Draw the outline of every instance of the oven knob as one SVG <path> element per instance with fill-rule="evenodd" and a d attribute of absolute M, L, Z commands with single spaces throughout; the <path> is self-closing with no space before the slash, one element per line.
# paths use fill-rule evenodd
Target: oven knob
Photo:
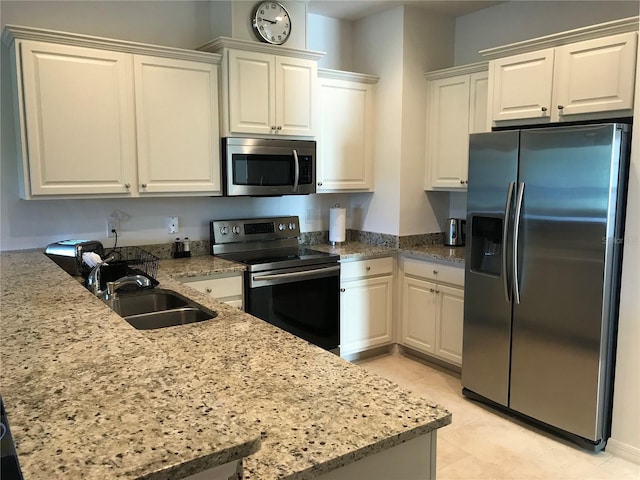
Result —
<path fill-rule="evenodd" d="M 220 228 L 220 232 L 223 236 L 224 235 L 228 234 L 228 227 L 226 226 L 221 226 Z"/>
<path fill-rule="evenodd" d="M 240 234 L 240 227 L 238 225 L 234 225 L 232 228 L 232 232 L 235 234 Z"/>
<path fill-rule="evenodd" d="M 292 222 L 292 223 L 289 224 L 289 229 L 291 230 L 295 230 L 296 228 L 296 224 Z"/>
<path fill-rule="evenodd" d="M 281 223 L 282 224 L 279 224 L 278 228 L 280 231 L 284 231 L 286 228 L 285 224 Z"/>

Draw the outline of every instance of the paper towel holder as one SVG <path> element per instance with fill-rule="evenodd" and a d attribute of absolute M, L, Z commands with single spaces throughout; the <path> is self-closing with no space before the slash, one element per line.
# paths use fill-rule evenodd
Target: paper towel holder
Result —
<path fill-rule="evenodd" d="M 341 208 L 340 204 L 336 204 L 330 209 L 329 242 L 332 247 L 342 247 L 346 242 L 346 209 Z"/>

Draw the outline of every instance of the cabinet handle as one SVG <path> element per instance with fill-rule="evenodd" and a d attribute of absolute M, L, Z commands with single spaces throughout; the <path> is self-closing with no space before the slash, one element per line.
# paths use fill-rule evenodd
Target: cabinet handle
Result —
<path fill-rule="evenodd" d="M 317 184 L 318 186 L 322 186 L 324 184 L 322 182 L 318 182 Z"/>
<path fill-rule="evenodd" d="M 274 125 L 275 126 L 271 126 L 271 130 L 276 130 L 276 126 Z"/>
<path fill-rule="evenodd" d="M 141 188 L 145 188 L 148 186 L 146 185 L 148 184 L 144 183 L 140 185 L 143 187 Z"/>
<path fill-rule="evenodd" d="M 464 184 L 465 182 L 465 181 L 461 179 L 460 182 L 460 184 Z"/>
<path fill-rule="evenodd" d="M 439 290 L 435 290 L 435 293 L 438 294 L 441 292 Z"/>
<path fill-rule="evenodd" d="M 541 111 L 544 112 L 548 111 L 547 110 L 547 107 L 541 107 Z"/>
<path fill-rule="evenodd" d="M 464 184 L 465 183 L 467 186 L 468 184 L 468 180 L 465 180 Z"/>
<path fill-rule="evenodd" d="M 438 274 L 438 271 L 437 270 L 433 270 L 433 274 L 436 275 Z"/>
<path fill-rule="evenodd" d="M 370 271 L 371 269 L 370 265 L 369 267 L 368 265 L 366 268 L 366 271 Z"/>
<path fill-rule="evenodd" d="M 430 288 L 430 292 L 433 293 L 436 291 L 432 288 Z"/>
<path fill-rule="evenodd" d="M 340 288 L 340 292 L 343 293 L 345 292 L 345 289 L 344 288 Z"/>
<path fill-rule="evenodd" d="M 126 189 L 130 189 L 131 185 L 130 183 L 126 183 L 125 186 Z"/>
<path fill-rule="evenodd" d="M 558 105 L 558 110 L 563 110 L 564 108 L 564 106 L 562 105 Z"/>
<path fill-rule="evenodd" d="M 282 126 L 278 126 L 277 129 L 277 130 L 281 131 L 279 130 L 282 130 Z"/>
<path fill-rule="evenodd" d="M 209 293 L 211 293 L 212 292 L 212 288 L 208 287 L 207 289 L 206 287 L 206 292 Z"/>

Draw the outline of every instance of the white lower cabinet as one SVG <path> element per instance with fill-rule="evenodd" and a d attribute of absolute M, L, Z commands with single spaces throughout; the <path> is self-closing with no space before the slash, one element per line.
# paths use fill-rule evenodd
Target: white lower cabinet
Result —
<path fill-rule="evenodd" d="M 409 258 L 402 258 L 400 262 L 402 301 L 402 323 L 400 343 L 417 351 L 433 356 L 460 367 L 462 360 L 463 318 L 464 294 L 464 268 L 457 267 Z"/>
<path fill-rule="evenodd" d="M 227 304 L 243 310 L 243 276 L 242 272 L 231 272 L 229 273 L 223 273 L 215 275 L 187 278 L 182 280 L 182 282 L 195 289 Z"/>
<path fill-rule="evenodd" d="M 392 331 L 393 275 L 393 257 L 380 258 L 342 263 L 341 267 L 340 346 L 340 352 L 341 356 L 349 355 L 364 351 L 371 348 L 390 344 L 393 338 Z"/>

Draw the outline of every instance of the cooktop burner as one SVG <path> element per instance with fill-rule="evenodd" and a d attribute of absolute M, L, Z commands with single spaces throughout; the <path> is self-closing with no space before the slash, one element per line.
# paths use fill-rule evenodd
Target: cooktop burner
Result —
<path fill-rule="evenodd" d="M 248 266 L 249 271 L 269 270 L 279 268 L 288 268 L 294 266 L 301 266 L 332 263 L 337 263 L 339 259 L 339 255 L 323 252 L 315 251 L 306 247 L 299 247 L 297 248 L 287 248 L 276 250 L 267 250 L 247 251 L 224 254 L 218 254 L 218 256 L 244 264 Z"/>

